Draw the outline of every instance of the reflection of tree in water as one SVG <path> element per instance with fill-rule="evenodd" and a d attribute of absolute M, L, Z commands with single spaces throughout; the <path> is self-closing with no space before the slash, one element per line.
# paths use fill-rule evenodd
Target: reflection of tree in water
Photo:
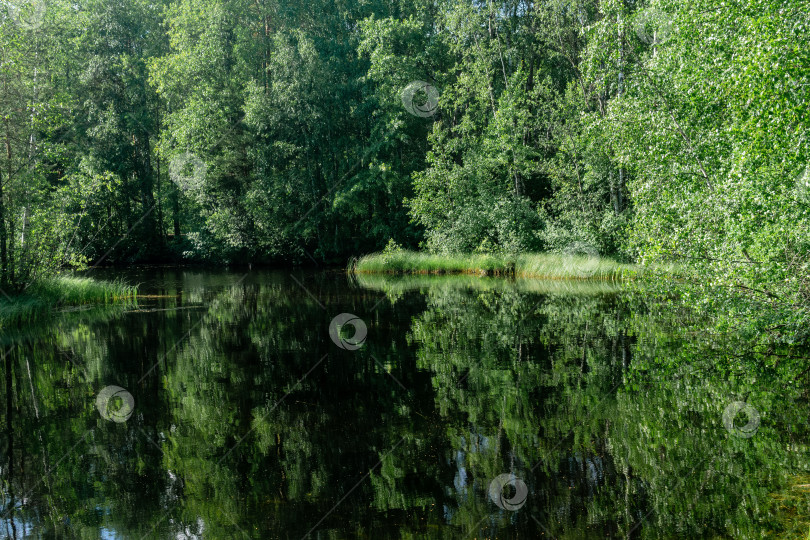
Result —
<path fill-rule="evenodd" d="M 419 348 L 419 367 L 433 370 L 437 404 L 448 423 L 450 451 L 459 471 L 453 484 L 457 491 L 456 523 L 469 531 L 483 520 L 486 527 L 499 521 L 504 528 L 516 520 L 532 530 L 539 530 L 530 515 L 544 521 L 552 519 L 566 523 L 567 529 L 581 511 L 583 493 L 593 494 L 605 477 L 604 465 L 589 429 L 600 422 L 597 416 L 583 426 L 577 426 L 591 407 L 605 398 L 620 379 L 623 354 L 627 362 L 629 342 L 616 328 L 616 312 L 609 296 L 545 297 L 513 291 L 471 291 L 449 289 L 429 292 L 429 308 L 414 321 L 412 335 Z M 530 483 L 527 504 L 515 515 L 503 514 L 498 517 L 483 496 L 490 480 L 508 470 Z M 569 452 L 571 444 L 565 437 L 573 428 L 574 440 L 587 442 L 577 452 Z"/>
<path fill-rule="evenodd" d="M 668 309 L 653 316 L 636 310 L 633 325 L 639 337 L 639 347 L 648 352 L 634 358 L 634 366 L 617 398 L 613 445 L 623 450 L 614 452 L 617 468 L 634 470 L 646 494 L 649 516 L 644 523 L 646 528 L 660 531 L 661 537 L 674 529 L 698 538 L 716 535 L 738 538 L 760 537 L 764 530 L 779 530 L 782 526 L 772 493 L 788 483 L 791 476 L 810 467 L 806 451 L 808 438 L 806 382 L 799 384 L 795 377 L 803 370 L 793 363 L 754 353 L 743 337 L 732 333 L 721 335 L 709 330 L 711 321 L 693 321 L 673 318 Z M 740 438 L 730 433 L 723 424 L 723 411 L 734 401 L 746 401 L 761 415 L 761 422 L 753 438 Z"/>
<path fill-rule="evenodd" d="M 266 285 L 242 285 L 206 295 L 206 309 L 67 326 L 17 348 L 7 357 L 0 410 L 13 451 L 2 462 L 6 503 L 52 471 L 15 516 L 43 535 L 94 536 L 102 526 L 125 536 L 139 537 L 156 525 L 156 536 L 199 533 L 210 537 L 288 535 L 299 538 L 346 496 L 317 529 L 337 537 L 445 537 L 455 533 L 505 537 L 539 535 L 543 526 L 560 539 L 599 536 L 666 537 L 673 535 L 750 537 L 767 528 L 778 528 L 771 495 L 797 470 L 806 469 L 806 399 L 782 370 L 751 357 L 739 362 L 740 350 L 723 351 L 642 306 L 607 295 L 539 295 L 506 287 L 489 290 L 449 287 L 426 288 L 423 294 L 401 293 L 393 307 L 385 302 L 372 312 L 377 296 L 323 282 L 312 283 L 327 310 L 289 283 L 269 281 Z M 101 420 L 92 403 L 98 388 L 114 382 L 133 390 L 137 412 L 124 425 Z M 362 350 L 351 352 L 334 348 L 325 329 L 338 312 L 355 312 L 369 324 L 370 336 Z M 512 471 L 530 488 L 525 506 L 515 512 L 501 511 L 486 497 L 490 480 Z M 753 404 L 763 416 L 757 433 L 750 440 L 731 436 L 720 421 L 725 407 L 737 398 Z M 136 382 L 168 350 L 168 355 L 151 376 Z M 173 352 L 170 347 L 191 329 L 191 335 Z M 76 443 L 75 452 L 53 467 Z M 330 355 L 298 384 L 325 354 Z M 4 407 L 10 390 L 13 407 Z"/>
<path fill-rule="evenodd" d="M 327 329 L 333 314 L 313 302 L 291 297 L 284 287 L 263 286 L 223 292 L 210 307 L 207 321 L 179 357 L 169 377 L 169 389 L 177 404 L 175 422 L 178 427 L 169 437 L 168 466 L 182 474 L 186 482 L 184 514 L 186 520 L 202 515 L 211 531 L 221 526 L 223 534 L 233 526 L 221 514 L 226 513 L 246 530 L 260 522 L 260 529 L 293 531 L 300 537 L 312 526 L 403 437 L 410 438 L 399 447 L 399 452 L 419 452 L 419 443 L 410 432 L 415 421 L 409 419 L 408 395 L 390 378 L 376 369 L 372 354 L 381 361 L 391 356 L 391 343 L 354 352 L 337 350 L 328 338 Z M 323 528 L 369 521 L 358 501 L 370 500 L 371 481 L 362 484 L 338 516 L 324 523 Z M 396 474 L 388 457 L 380 467 L 386 474 Z"/>
<path fill-rule="evenodd" d="M 807 441 L 805 406 L 791 407 L 790 392 L 775 392 L 767 380 L 753 381 L 762 372 L 728 382 L 726 373 L 716 369 L 698 369 L 708 344 L 668 340 L 640 305 L 631 306 L 601 297 L 544 297 L 533 315 L 522 318 L 537 300 L 506 293 L 455 291 L 430 293 L 429 309 L 414 321 L 413 338 L 419 345 L 419 367 L 433 369 L 438 406 L 446 417 L 461 420 L 449 434 L 466 490 L 458 496 L 458 515 L 466 517 L 462 525 L 475 524 L 493 508 L 480 507 L 480 495 L 489 479 L 504 471 L 514 471 L 529 483 L 530 497 L 523 510 L 542 520 L 550 533 L 562 537 L 591 536 L 598 532 L 619 535 L 668 536 L 674 529 L 695 537 L 717 534 L 744 538 L 775 524 L 769 494 L 789 473 L 808 466 L 805 455 L 785 450 L 786 437 Z M 750 440 L 733 438 L 722 426 L 723 408 L 743 392 L 751 402 L 777 414 Z M 739 351 L 718 349 L 716 339 L 711 341 L 712 351 L 735 356 Z M 506 515 L 503 519 L 513 523 L 521 518 Z"/>
<path fill-rule="evenodd" d="M 121 312 L 109 310 L 76 320 L 53 320 L 47 327 L 21 329 L 12 343 L 3 348 L 0 418 L 8 445 L 2 461 L 2 503 L 0 510 L 3 532 L 10 537 L 96 537 L 101 526 L 121 531 L 136 531 L 138 515 L 150 515 L 159 511 L 156 500 L 162 487 L 149 476 L 141 476 L 133 471 L 153 470 L 160 466 L 159 461 L 149 459 L 148 444 L 126 427 L 101 419 L 95 407 L 95 395 L 111 372 L 115 372 L 117 333 L 110 333 L 112 316 Z M 139 513 L 100 511 L 107 506 L 138 509 Z M 126 382 L 129 376 L 126 366 L 121 366 L 115 382 Z"/>

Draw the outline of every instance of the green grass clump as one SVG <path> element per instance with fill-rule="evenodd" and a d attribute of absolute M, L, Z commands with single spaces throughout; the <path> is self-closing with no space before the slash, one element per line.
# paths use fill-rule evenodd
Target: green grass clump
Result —
<path fill-rule="evenodd" d="M 104 303 L 117 301 L 123 299 L 131 298 L 136 295 L 137 291 L 136 287 L 127 285 L 120 281 L 101 281 L 83 277 L 62 276 L 33 283 L 26 292 L 31 295 L 45 300 L 52 305 L 78 305 L 90 303 Z"/>
<path fill-rule="evenodd" d="M 554 279 L 623 280 L 638 274 L 638 270 L 635 266 L 616 262 L 607 258 L 546 253 L 539 253 L 515 255 L 487 254 L 431 254 L 407 251 L 396 251 L 368 255 L 354 261 L 350 270 L 359 274 L 385 273 L 394 274 L 469 274 Z"/>
<path fill-rule="evenodd" d="M 23 293 L 9 297 L 0 294 L 0 323 L 30 322 L 45 318 L 56 310 L 67 307 L 91 304 L 108 304 L 136 298 L 137 288 L 118 281 L 111 282 L 95 280 L 90 278 L 70 276 L 58 276 L 37 281 L 26 288 Z"/>

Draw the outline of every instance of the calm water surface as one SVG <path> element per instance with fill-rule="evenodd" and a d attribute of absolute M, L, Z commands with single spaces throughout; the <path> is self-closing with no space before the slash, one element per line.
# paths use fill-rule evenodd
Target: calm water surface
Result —
<path fill-rule="evenodd" d="M 671 313 L 653 312 L 638 298 L 604 285 L 504 281 L 475 278 L 349 278 L 341 272 L 238 272 L 185 269 L 144 269 L 112 274 L 141 285 L 137 305 L 63 314 L 49 323 L 4 333 L 0 395 L 2 498 L 2 536 L 45 538 L 762 538 L 772 530 L 785 535 L 808 533 L 782 514 L 807 510 L 808 408 L 805 386 L 735 347 L 733 333 L 721 340 L 684 328 Z M 330 330 L 339 315 L 354 321 Z"/>

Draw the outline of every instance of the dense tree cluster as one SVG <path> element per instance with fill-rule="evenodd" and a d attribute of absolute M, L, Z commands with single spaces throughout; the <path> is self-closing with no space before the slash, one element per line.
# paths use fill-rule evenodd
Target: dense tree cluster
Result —
<path fill-rule="evenodd" d="M 389 243 L 446 252 L 506 252 L 587 249 L 626 260 L 689 262 L 717 286 L 739 288 L 770 302 L 805 302 L 810 296 L 808 280 L 810 41 L 806 5 L 799 0 L 698 1 L 532 0 L 293 2 L 230 0 L 203 1 L 19 0 L 23 6 L 0 13 L 0 92 L 3 150 L 0 160 L 0 270 L 5 286 L 22 286 L 51 269 L 71 265 L 167 260 L 180 261 L 344 262 L 348 256 L 379 250 Z"/>

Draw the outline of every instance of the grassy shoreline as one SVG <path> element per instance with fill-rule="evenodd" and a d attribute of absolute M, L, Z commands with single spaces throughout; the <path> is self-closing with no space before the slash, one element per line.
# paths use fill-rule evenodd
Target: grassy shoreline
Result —
<path fill-rule="evenodd" d="M 639 273 L 638 267 L 595 256 L 567 255 L 548 253 L 539 253 L 515 255 L 483 254 L 452 254 L 448 255 L 430 254 L 407 251 L 399 251 L 367 255 L 350 263 L 349 271 L 358 274 L 470 274 L 484 276 L 505 276 L 529 278 L 573 280 L 598 280 L 621 281 L 631 279 Z"/>
<path fill-rule="evenodd" d="M 32 284 L 21 294 L 10 297 L 0 294 L 0 324 L 31 322 L 45 317 L 50 313 L 58 309 L 91 304 L 111 304 L 134 299 L 137 294 L 137 288 L 118 281 L 113 282 L 96 280 L 84 277 L 61 276 L 44 279 Z"/>

